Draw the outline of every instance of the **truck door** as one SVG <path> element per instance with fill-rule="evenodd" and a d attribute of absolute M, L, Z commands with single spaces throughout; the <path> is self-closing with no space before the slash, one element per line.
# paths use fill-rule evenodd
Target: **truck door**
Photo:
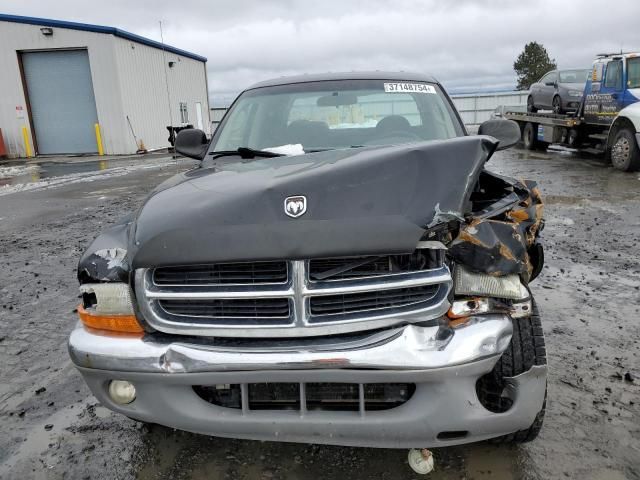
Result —
<path fill-rule="evenodd" d="M 640 56 L 635 56 L 631 57 L 627 57 L 627 60 L 624 79 L 625 79 L 625 90 L 624 94 L 623 107 L 625 107 L 636 102 L 640 101 Z"/>
<path fill-rule="evenodd" d="M 623 59 L 614 57 L 606 62 L 595 62 L 592 74 L 591 92 L 587 94 L 585 101 L 585 121 L 592 124 L 607 125 L 611 124 L 616 115 L 622 107 L 624 100 L 623 71 Z"/>

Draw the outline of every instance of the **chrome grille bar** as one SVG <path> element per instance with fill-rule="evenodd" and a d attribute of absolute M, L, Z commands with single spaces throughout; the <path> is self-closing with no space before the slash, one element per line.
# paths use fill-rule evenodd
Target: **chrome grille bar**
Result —
<path fill-rule="evenodd" d="M 136 271 L 135 280 L 136 295 L 143 318 L 153 328 L 167 333 L 212 336 L 243 337 L 288 337 L 337 334 L 388 327 L 403 322 L 425 321 L 443 315 L 449 307 L 447 297 L 452 284 L 450 270 L 444 265 L 434 269 L 386 274 L 363 278 L 350 278 L 327 281 L 309 280 L 309 261 L 290 261 L 288 265 L 287 282 L 279 284 L 227 285 L 159 285 L 154 283 L 154 269 L 140 269 Z M 413 300 L 404 304 L 357 310 L 359 304 L 346 302 L 346 313 L 311 314 L 310 302 L 312 298 L 357 294 L 416 289 L 425 286 L 435 286 L 433 293 L 418 301 Z M 256 311 L 252 317 L 232 316 L 218 317 L 174 315 L 162 308 L 162 301 L 179 300 L 187 302 L 224 301 L 229 300 L 231 305 L 237 305 L 244 300 L 252 302 L 252 309 L 239 307 L 239 311 Z M 289 303 L 289 315 L 277 317 L 260 317 L 259 299 L 287 299 Z"/>

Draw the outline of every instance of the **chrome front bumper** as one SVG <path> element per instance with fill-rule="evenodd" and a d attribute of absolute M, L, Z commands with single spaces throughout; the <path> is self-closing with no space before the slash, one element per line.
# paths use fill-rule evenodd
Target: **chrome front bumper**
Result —
<path fill-rule="evenodd" d="M 69 342 L 69 352 L 74 363 L 80 367 L 128 372 L 169 373 L 186 373 L 232 371 L 331 368 L 351 368 L 415 370 L 441 368 L 473 362 L 477 360 L 501 354 L 509 343 L 512 331 L 511 321 L 507 316 L 494 315 L 470 321 L 467 325 L 455 330 L 444 330 L 437 326 L 425 327 L 411 325 L 363 337 L 356 341 L 326 343 L 316 342 L 290 346 L 276 342 L 254 347 L 228 347 L 201 345 L 181 341 L 174 336 L 171 340 L 156 340 L 151 337 L 147 338 L 108 336 L 86 330 L 80 323 L 72 333 Z"/>
<path fill-rule="evenodd" d="M 514 404 L 506 413 L 496 414 L 485 409 L 478 400 L 475 387 L 478 378 L 490 371 L 509 344 L 512 332 L 511 318 L 501 315 L 489 315 L 476 318 L 455 330 L 411 325 L 343 343 L 291 344 L 231 348 L 171 340 L 103 336 L 78 325 L 68 341 L 71 358 L 100 402 L 109 408 L 133 418 L 194 432 L 225 437 L 380 447 L 424 447 L 460 444 L 498 436 L 529 427 L 543 405 L 546 378 L 546 367 L 536 367 L 510 380 Z M 366 412 L 237 410 L 207 403 L 195 394 L 192 385 L 245 384 L 260 382 L 336 382 L 363 383 L 406 382 L 416 383 L 415 394 L 404 404 L 391 410 Z M 108 383 L 114 379 L 131 381 L 137 390 L 136 400 L 127 405 L 116 405 L 108 395 Z M 441 432 L 467 432 L 459 438 L 439 439 Z"/>

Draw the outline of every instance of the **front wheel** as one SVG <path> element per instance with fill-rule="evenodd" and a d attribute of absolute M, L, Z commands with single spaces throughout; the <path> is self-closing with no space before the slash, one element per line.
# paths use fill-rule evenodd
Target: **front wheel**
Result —
<path fill-rule="evenodd" d="M 616 134 L 610 151 L 611 162 L 614 167 L 620 170 L 628 172 L 640 169 L 640 147 L 635 140 L 633 132 L 628 128 L 622 128 Z"/>
<path fill-rule="evenodd" d="M 491 372 L 481 377 L 476 386 L 478 397 L 481 403 L 489 410 L 496 413 L 506 412 L 512 406 L 512 400 L 503 394 L 507 386 L 504 379 L 516 376 L 525 372 L 538 365 L 546 365 L 546 351 L 540 315 L 536 304 L 532 301 L 532 314 L 528 317 L 513 319 L 513 331 L 511 343 Z M 522 443 L 534 440 L 542 429 L 546 406 L 546 385 L 545 388 L 545 400 L 533 423 L 528 428 L 491 440 L 495 443 Z"/>
<path fill-rule="evenodd" d="M 552 104 L 552 109 L 554 114 L 560 114 L 564 113 L 560 96 L 556 95 L 553 99 Z"/>

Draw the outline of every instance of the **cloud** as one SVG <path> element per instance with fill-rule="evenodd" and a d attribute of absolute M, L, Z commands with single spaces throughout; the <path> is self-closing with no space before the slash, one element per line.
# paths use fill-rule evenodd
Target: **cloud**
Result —
<path fill-rule="evenodd" d="M 159 39 L 158 21 L 163 20 L 165 42 L 208 57 L 209 90 L 214 104 L 226 103 L 242 89 L 258 80 L 292 74 L 360 70 L 398 70 L 428 72 L 437 77 L 450 89 L 512 88 L 515 83 L 513 61 L 526 43 L 534 40 L 543 44 L 560 67 L 587 67 L 596 53 L 640 48 L 636 22 L 640 12 L 640 3 L 636 0 L 617 0 L 615 11 L 625 14 L 606 15 L 600 2 L 589 0 L 519 2 L 504 0 L 411 1 L 353 0 L 329 0 L 310 2 L 304 0 L 159 2 L 150 0 L 127 1 L 115 0 L 85 8 L 86 2 L 63 0 L 44 2 L 27 0 L 17 3 L 0 0 L 0 9 L 9 13 L 56 18 L 115 26 L 150 38 Z"/>

